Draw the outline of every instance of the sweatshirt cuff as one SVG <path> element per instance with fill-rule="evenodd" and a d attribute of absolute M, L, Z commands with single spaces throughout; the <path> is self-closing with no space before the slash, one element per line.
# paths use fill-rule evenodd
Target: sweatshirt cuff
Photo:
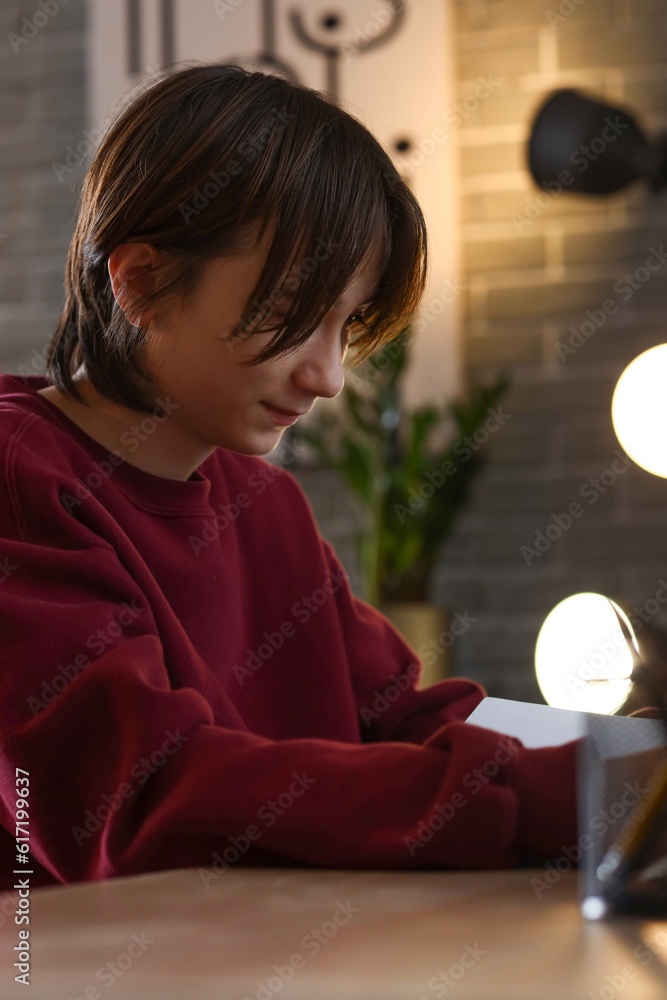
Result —
<path fill-rule="evenodd" d="M 511 762 L 511 783 L 516 792 L 518 811 L 517 819 L 516 848 L 548 857 L 559 857 L 567 850 L 577 845 L 578 831 L 577 816 L 577 757 L 582 738 L 557 747 L 533 748 L 521 748 Z"/>

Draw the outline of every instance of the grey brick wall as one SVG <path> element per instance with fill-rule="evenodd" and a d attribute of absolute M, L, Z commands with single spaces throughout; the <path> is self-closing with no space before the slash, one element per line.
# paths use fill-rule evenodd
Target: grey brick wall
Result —
<path fill-rule="evenodd" d="M 464 308 L 464 354 L 467 377 L 477 381 L 509 369 L 516 383 L 504 408 L 513 416 L 491 441 L 489 467 L 475 485 L 473 500 L 445 550 L 434 582 L 433 599 L 453 610 L 466 610 L 478 620 L 450 649 L 454 672 L 481 680 L 491 694 L 541 701 L 533 673 L 533 648 L 542 619 L 558 600 L 578 590 L 597 590 L 639 606 L 653 597 L 667 568 L 667 483 L 633 466 L 591 504 L 582 498 L 580 488 L 609 467 L 619 449 L 610 421 L 611 393 L 624 366 L 643 350 L 664 340 L 667 272 L 660 271 L 563 364 L 555 348 L 612 294 L 614 282 L 641 264 L 664 236 L 667 199 L 636 190 L 599 200 L 562 194 L 518 233 L 511 214 L 524 214 L 538 193 L 524 165 L 531 116 L 551 89 L 572 85 L 635 108 L 652 133 L 667 127 L 667 11 L 663 0 L 583 0 L 566 20 L 550 25 L 547 12 L 559 10 L 560 0 L 450 0 L 454 15 L 459 99 L 472 94 L 479 77 L 493 77 L 497 84 L 457 130 L 461 187 L 463 283 L 468 286 Z M 36 4 L 6 0 L 0 8 L 0 229 L 0 323 L 0 367 L 6 372 L 31 363 L 47 344 L 62 302 L 62 274 L 74 217 L 81 170 L 59 182 L 51 166 L 81 140 L 85 126 L 84 3 L 72 0 L 15 53 L 8 40 L 38 8 Z M 310 499 L 323 535 L 333 542 L 357 593 L 361 591 L 353 544 L 354 508 L 333 472 L 291 466 Z M 578 500 L 585 514 L 529 567 L 520 551 L 558 515 Z"/>
<path fill-rule="evenodd" d="M 3 371 L 16 371 L 20 364 L 39 374 L 44 352 L 57 321 L 64 296 L 62 279 L 67 250 L 74 224 L 79 170 L 59 181 L 51 163 L 65 160 L 68 145 L 77 146 L 87 125 L 84 62 L 84 0 L 71 0 L 50 17 L 35 2 L 4 0 L 0 6 L 0 234 L 0 366 Z"/>

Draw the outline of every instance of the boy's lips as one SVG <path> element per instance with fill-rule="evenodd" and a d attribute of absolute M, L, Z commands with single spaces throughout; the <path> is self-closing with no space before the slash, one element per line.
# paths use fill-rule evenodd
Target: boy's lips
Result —
<path fill-rule="evenodd" d="M 294 423 L 298 417 L 309 411 L 290 411 L 281 409 L 270 404 L 264 401 L 261 401 L 267 410 L 274 422 L 282 424 L 286 426 Z"/>
<path fill-rule="evenodd" d="M 263 401 L 266 405 L 271 407 L 271 408 L 289 416 L 299 416 L 309 411 L 297 411 L 281 407 L 276 406 L 267 402 Z"/>

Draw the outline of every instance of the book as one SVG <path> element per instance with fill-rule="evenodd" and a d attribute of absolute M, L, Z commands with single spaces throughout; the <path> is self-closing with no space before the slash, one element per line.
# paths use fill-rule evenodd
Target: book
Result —
<path fill-rule="evenodd" d="M 612 739 L 617 734 L 620 741 L 627 732 L 641 737 L 641 749 L 647 749 L 662 746 L 664 739 L 664 723 L 660 720 L 627 716 L 605 715 L 487 696 L 467 718 L 466 722 L 520 739 L 524 746 L 534 748 L 560 745 L 587 735 L 591 718 L 608 730 Z"/>

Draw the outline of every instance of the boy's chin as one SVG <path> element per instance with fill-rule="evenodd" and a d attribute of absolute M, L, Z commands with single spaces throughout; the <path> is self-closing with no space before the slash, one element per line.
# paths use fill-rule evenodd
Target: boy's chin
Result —
<path fill-rule="evenodd" d="M 285 428 L 267 432 L 255 434 L 250 434 L 241 438 L 235 439 L 233 443 L 223 444 L 222 447 L 240 454 L 256 456 L 265 456 L 270 454 L 279 446 Z"/>

